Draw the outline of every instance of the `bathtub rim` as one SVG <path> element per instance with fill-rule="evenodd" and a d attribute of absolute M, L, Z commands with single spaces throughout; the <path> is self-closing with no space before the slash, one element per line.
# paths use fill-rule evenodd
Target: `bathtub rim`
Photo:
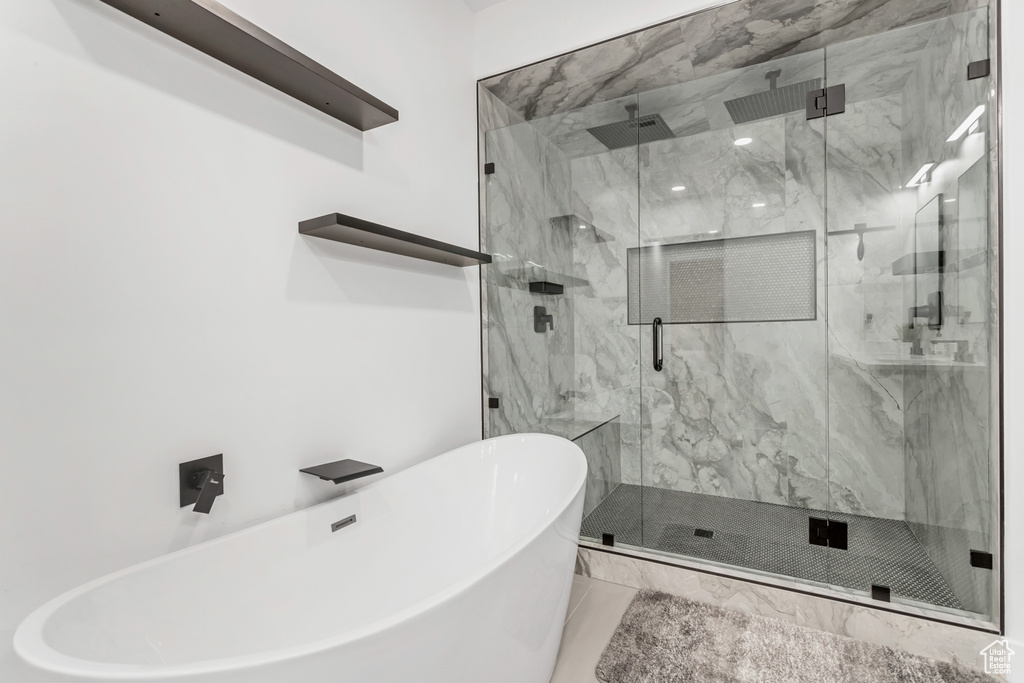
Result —
<path fill-rule="evenodd" d="M 349 496 L 342 495 L 173 552 L 164 554 L 115 571 L 61 593 L 33 610 L 16 628 L 13 639 L 13 650 L 22 662 L 45 672 L 94 680 L 174 680 L 189 676 L 244 670 L 288 661 L 359 642 L 392 629 L 404 622 L 415 619 L 468 591 L 495 573 L 511 559 L 536 541 L 561 518 L 584 491 L 588 468 L 585 456 L 577 444 L 562 437 L 539 432 L 506 435 L 472 442 L 444 452 L 393 474 L 349 494 L 354 495 L 378 486 L 395 477 L 407 476 L 435 460 L 472 447 L 482 448 L 489 443 L 508 441 L 548 441 L 563 447 L 569 443 L 567 453 L 576 460 L 577 472 L 569 493 L 556 502 L 549 517 L 529 529 L 504 550 L 471 574 L 456 581 L 447 587 L 382 618 L 342 633 L 296 645 L 250 654 L 171 665 L 100 662 L 69 656 L 51 647 L 43 638 L 43 630 L 49 618 L 65 604 L 90 591 L 127 575 L 176 558 L 185 557 L 225 539 L 252 534 L 269 526 L 283 524 L 291 518 L 334 503 Z"/>

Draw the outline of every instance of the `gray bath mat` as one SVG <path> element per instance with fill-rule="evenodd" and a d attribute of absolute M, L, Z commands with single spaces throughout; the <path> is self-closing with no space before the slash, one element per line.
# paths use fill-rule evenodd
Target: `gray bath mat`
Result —
<path fill-rule="evenodd" d="M 634 598 L 601 657 L 595 674 L 605 683 L 993 683 L 998 680 L 957 665 L 943 663 L 891 649 L 765 617 L 720 608 L 653 591 L 642 591 Z"/>

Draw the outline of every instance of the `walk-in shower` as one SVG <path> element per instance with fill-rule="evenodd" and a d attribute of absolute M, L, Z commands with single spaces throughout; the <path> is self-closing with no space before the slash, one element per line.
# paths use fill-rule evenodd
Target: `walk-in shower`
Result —
<path fill-rule="evenodd" d="M 494 262 L 483 270 L 484 435 L 532 431 L 560 434 L 580 443 L 590 464 L 581 540 L 715 571 L 742 572 L 764 581 L 982 628 L 1000 625 L 999 229 L 997 7 L 986 1 L 892 0 L 865 6 L 852 0 L 794 0 L 781 20 L 770 15 L 775 3 L 741 0 L 480 82 L 481 241 Z"/>

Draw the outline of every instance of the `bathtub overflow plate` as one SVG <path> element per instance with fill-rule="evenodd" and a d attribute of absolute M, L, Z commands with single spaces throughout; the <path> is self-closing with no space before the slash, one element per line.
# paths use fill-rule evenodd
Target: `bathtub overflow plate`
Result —
<path fill-rule="evenodd" d="M 355 523 L 358 520 L 354 514 L 336 522 L 331 525 L 332 532 L 335 532 L 348 526 Z"/>

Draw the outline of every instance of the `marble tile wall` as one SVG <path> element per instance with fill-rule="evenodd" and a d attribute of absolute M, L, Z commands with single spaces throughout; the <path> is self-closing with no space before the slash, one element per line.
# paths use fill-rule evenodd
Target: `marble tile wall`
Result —
<path fill-rule="evenodd" d="M 904 183 L 902 165 L 902 95 L 898 92 L 883 97 L 861 99 L 862 66 L 888 58 L 871 40 L 841 49 L 835 61 L 829 48 L 829 83 L 845 82 L 851 101 L 845 114 L 828 119 L 826 194 L 829 236 L 828 245 L 828 378 L 829 477 L 834 484 L 847 484 L 848 491 L 834 490 L 832 501 L 837 510 L 857 504 L 844 498 L 852 495 L 868 500 L 886 500 L 883 517 L 903 519 L 905 506 L 903 447 L 904 386 L 899 366 L 877 360 L 898 358 L 904 350 L 896 338 L 904 317 L 903 282 L 891 274 L 891 264 L 904 253 L 905 234 L 914 211 L 899 189 Z M 835 234 L 855 229 L 856 225 L 890 229 L 863 234 L 863 259 L 858 256 L 860 237 L 856 234 Z M 857 65 L 853 73 L 845 64 Z"/>
<path fill-rule="evenodd" d="M 621 462 L 620 470 L 623 483 L 640 484 L 641 401 L 640 382 L 640 330 L 627 324 L 626 249 L 637 245 L 637 153 L 635 149 L 622 149 L 593 158 L 593 163 L 582 165 L 576 161 L 572 162 L 574 206 L 594 225 L 595 231 L 578 231 L 573 242 L 574 276 L 589 283 L 574 292 L 576 334 L 574 339 L 576 404 L 578 410 L 586 412 L 607 412 L 620 415 Z"/>
<path fill-rule="evenodd" d="M 826 357 L 824 233 L 824 124 L 794 115 L 746 125 L 742 130 L 716 130 L 643 146 L 640 150 L 621 150 L 572 159 L 573 192 L 597 225 L 617 236 L 615 242 L 574 242 L 575 273 L 593 284 L 576 298 L 576 380 L 582 403 L 614 404 L 643 440 L 643 446 L 627 429 L 623 442 L 623 481 L 661 487 L 821 509 L 831 509 L 898 519 L 903 518 L 901 381 L 838 353 Z M 661 374 L 650 369 L 650 326 L 626 326 L 627 303 L 623 296 L 626 250 L 634 245 L 807 230 L 819 233 L 819 317 L 813 322 L 665 326 L 666 363 Z M 848 134 L 836 137 L 833 163 L 856 164 L 858 179 L 848 181 L 850 197 L 864 197 L 865 183 L 891 184 L 899 178 L 899 99 L 891 97 L 874 106 L 852 106 L 846 117 Z M 874 294 L 879 319 L 897 319 L 901 304 L 890 301 L 881 279 L 881 264 L 891 264 L 895 232 L 877 241 L 870 261 L 847 264 L 845 281 L 854 297 L 862 287 Z M 832 330 L 848 349 L 866 346 L 863 304 L 856 298 L 852 322 Z M 835 208 L 834 215 L 845 222 L 890 220 L 884 209 L 856 210 L 852 206 Z M 843 401 L 830 404 L 826 377 L 828 369 Z M 838 454 L 831 479 L 827 462 L 829 445 Z M 755 139 L 752 145 L 737 147 L 732 141 L 741 134 Z M 827 444 L 828 419 L 838 424 Z M 626 404 L 640 398 L 641 414 Z M 640 196 L 633 190 L 639 173 Z"/>
<path fill-rule="evenodd" d="M 769 0 L 744 0 L 695 14 L 481 81 L 483 85 L 525 119 L 541 118 L 638 93 L 720 74 L 787 56 L 813 51 L 837 42 L 872 35 L 946 16 L 973 7 L 989 5 L 985 0 Z"/>
<path fill-rule="evenodd" d="M 485 313 L 487 371 L 485 381 L 487 395 L 500 399 L 500 408 L 486 411 L 490 436 L 533 430 L 546 417 L 562 415 L 571 408 L 574 354 L 573 345 L 574 316 L 571 295 L 542 295 L 529 292 L 529 282 L 538 279 L 563 284 L 571 270 L 571 235 L 565 225 L 553 224 L 552 218 L 572 213 L 568 160 L 554 146 L 487 93 L 480 94 L 484 125 L 483 161 L 495 164 L 495 173 L 484 176 L 483 194 L 485 202 L 484 249 L 493 256 L 492 264 L 484 267 Z M 534 308 L 542 305 L 553 318 L 553 329 L 538 334 L 534 329 Z"/>

